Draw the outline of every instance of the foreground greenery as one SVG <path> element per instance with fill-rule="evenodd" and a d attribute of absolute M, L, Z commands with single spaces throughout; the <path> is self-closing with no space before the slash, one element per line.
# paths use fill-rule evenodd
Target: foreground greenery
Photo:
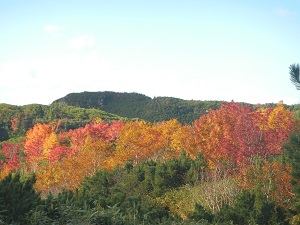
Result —
<path fill-rule="evenodd" d="M 235 224 L 256 224 L 263 225 L 288 224 L 292 220 L 296 221 L 299 213 L 299 207 L 297 208 L 299 196 L 292 205 L 293 210 L 284 209 L 265 197 L 257 190 L 253 192 L 241 190 L 232 179 L 225 176 L 220 176 L 216 179 L 210 179 L 206 164 L 200 154 L 194 161 L 183 152 L 180 158 L 159 162 L 149 161 L 136 165 L 129 161 L 123 168 L 117 168 L 112 171 L 102 170 L 97 171 L 93 177 L 85 179 L 78 190 L 65 190 L 55 195 L 50 194 L 42 199 L 40 193 L 34 192 L 35 175 L 24 177 L 20 173 L 10 174 L 0 182 L 0 218 L 3 224 L 121 224 Z M 300 135 L 291 137 L 291 142 L 286 146 L 287 152 L 286 160 L 292 162 L 295 182 L 295 188 L 299 174 L 299 162 L 294 161 L 300 154 Z M 228 190 L 231 194 L 229 202 L 224 197 L 220 208 L 212 211 L 205 203 L 203 192 L 207 189 L 216 193 L 215 198 L 219 198 Z M 218 183 L 223 189 L 218 192 L 212 190 Z M 298 188 L 296 194 L 300 193 Z"/>

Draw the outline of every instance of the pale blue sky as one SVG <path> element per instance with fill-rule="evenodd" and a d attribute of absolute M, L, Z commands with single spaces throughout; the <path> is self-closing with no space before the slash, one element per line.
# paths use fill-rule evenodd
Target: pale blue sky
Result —
<path fill-rule="evenodd" d="M 199 100 L 218 100 L 255 103 L 277 102 L 282 100 L 287 104 L 300 104 L 300 94 L 289 80 L 289 64 L 300 63 L 300 0 L 259 0 L 244 1 L 232 0 L 153 0 L 149 1 L 103 0 L 38 0 L 2 0 L 0 4 L 0 103 L 23 105 L 33 103 L 47 104 L 72 92 L 97 91 L 136 92 L 152 97 L 165 96 Z"/>

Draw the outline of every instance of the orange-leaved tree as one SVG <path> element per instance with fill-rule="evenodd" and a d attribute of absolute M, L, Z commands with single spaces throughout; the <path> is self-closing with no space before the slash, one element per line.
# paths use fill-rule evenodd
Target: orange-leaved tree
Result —
<path fill-rule="evenodd" d="M 219 110 L 211 111 L 194 122 L 194 126 L 197 149 L 202 152 L 212 168 L 221 168 L 229 170 L 249 165 L 253 162 L 253 157 L 260 156 L 266 159 L 271 156 L 277 155 L 282 153 L 281 145 L 287 139 L 292 128 L 293 122 L 292 113 L 286 109 L 280 104 L 274 109 L 270 108 L 261 110 L 262 109 L 255 110 L 248 106 L 243 106 L 238 103 L 232 102 L 228 103 L 223 103 Z"/>
<path fill-rule="evenodd" d="M 223 103 L 219 110 L 212 110 L 208 113 L 204 115 L 194 122 L 195 138 L 197 149 L 202 152 L 204 156 L 208 162 L 211 168 L 222 168 L 231 169 L 236 167 L 237 162 L 237 158 L 239 154 L 238 150 L 238 144 L 236 138 L 236 134 L 245 130 L 252 130 L 253 123 L 249 119 L 249 113 L 251 112 L 251 108 L 247 106 L 242 106 L 237 103 L 231 102 L 229 103 Z M 240 124 L 241 122 L 247 125 L 245 127 Z"/>
<path fill-rule="evenodd" d="M 77 129 L 61 133 L 56 136 L 52 133 L 45 140 L 43 145 L 44 151 L 47 156 L 49 163 L 37 172 L 37 176 L 36 189 L 42 191 L 44 194 L 50 192 L 57 192 L 64 188 L 67 189 L 75 189 L 86 176 L 92 176 L 99 168 L 111 168 L 109 158 L 111 158 L 114 151 L 113 144 L 119 130 L 124 124 L 119 122 L 114 122 L 110 124 L 106 124 L 101 121 L 100 123 L 93 123 Z"/>
<path fill-rule="evenodd" d="M 115 155 L 117 160 L 119 164 L 122 164 L 129 160 L 133 160 L 136 164 L 142 161 L 150 158 L 155 155 L 155 150 L 159 149 L 158 144 L 160 135 L 157 129 L 155 129 L 155 126 L 148 122 L 142 121 L 135 121 L 133 122 L 129 122 L 124 125 L 120 131 L 118 139 L 116 141 L 116 147 L 117 149 Z"/>
<path fill-rule="evenodd" d="M 38 123 L 31 129 L 26 133 L 26 139 L 25 146 L 24 150 L 26 163 L 28 164 L 30 170 L 34 172 L 36 172 L 36 170 L 40 161 L 45 159 L 44 156 L 48 154 L 48 152 L 47 154 L 48 148 L 44 154 L 45 147 L 44 149 L 44 144 L 45 140 L 49 138 L 52 133 L 53 135 L 53 129 L 50 125 L 46 124 L 42 124 Z"/>
<path fill-rule="evenodd" d="M 97 140 L 93 140 L 89 136 L 84 139 L 84 144 L 75 155 L 67 155 L 59 160 L 54 161 L 48 165 L 47 169 L 38 172 L 37 175 L 36 189 L 40 191 L 44 194 L 51 192 L 57 193 L 63 189 L 74 189 L 78 187 L 85 177 L 90 177 L 99 169 L 107 167 L 107 158 L 110 157 L 110 145 L 102 139 Z"/>

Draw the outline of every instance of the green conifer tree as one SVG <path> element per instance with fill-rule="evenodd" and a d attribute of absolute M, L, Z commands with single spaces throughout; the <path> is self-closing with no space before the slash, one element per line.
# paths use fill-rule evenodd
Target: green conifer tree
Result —
<path fill-rule="evenodd" d="M 32 175 L 23 181 L 22 180 L 19 172 L 15 174 L 10 173 L 6 178 L 0 181 L 0 213 L 4 223 L 10 223 L 25 224 L 26 215 L 30 210 L 39 205 L 41 200 L 40 193 L 36 193 L 33 187 L 35 183 L 36 179 L 35 175 Z"/>

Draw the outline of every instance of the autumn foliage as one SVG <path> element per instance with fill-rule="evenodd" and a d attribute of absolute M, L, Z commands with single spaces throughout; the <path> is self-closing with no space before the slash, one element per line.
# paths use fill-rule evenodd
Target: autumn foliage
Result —
<path fill-rule="evenodd" d="M 234 102 L 224 103 L 218 110 L 212 110 L 195 121 L 193 125 L 182 125 L 175 119 L 158 123 L 152 123 L 144 121 L 136 121 L 124 122 L 116 121 L 109 123 L 100 120 L 96 120 L 80 128 L 60 133 L 59 124 L 37 124 L 27 132 L 25 141 L 18 144 L 2 143 L 2 154 L 4 158 L 1 162 L 1 179 L 10 171 L 18 170 L 21 166 L 25 172 L 35 172 L 37 179 L 35 188 L 45 194 L 50 192 L 57 193 L 63 189 L 74 189 L 78 187 L 85 177 L 91 177 L 97 171 L 104 168 L 110 170 L 123 165 L 130 160 L 134 166 L 149 159 L 162 162 L 168 159 L 179 157 L 183 149 L 193 160 L 201 152 L 211 171 L 221 171 L 228 176 L 233 176 L 239 181 L 240 187 L 247 189 L 253 189 L 257 183 L 261 183 L 267 195 L 280 202 L 290 197 L 291 186 L 289 184 L 289 166 L 278 162 L 273 162 L 272 158 L 282 155 L 282 145 L 287 139 L 294 123 L 292 113 L 284 108 L 284 104 L 279 104 L 276 108 L 256 109 L 250 106 L 245 106 Z M 12 128 L 17 129 L 18 120 L 12 120 Z M 261 164 L 257 165 L 257 159 L 262 159 Z M 22 165 L 20 155 L 24 155 Z M 285 188 L 279 185 L 285 183 Z"/>
<path fill-rule="evenodd" d="M 20 152 L 21 154 L 23 147 L 24 149 L 24 140 L 21 140 L 21 142 L 17 144 L 13 143 L 6 142 L 2 143 L 2 154 L 5 158 L 5 160 L 1 160 L 0 162 L 1 170 L 0 177 L 1 179 L 8 175 L 10 173 L 9 172 L 17 170 L 21 165 L 20 160 Z"/>
<path fill-rule="evenodd" d="M 243 167 L 249 165 L 253 162 L 253 158 L 259 156 L 266 160 L 272 156 L 280 155 L 282 152 L 282 144 L 288 137 L 293 124 L 292 113 L 284 109 L 284 105 L 280 104 L 274 109 L 271 108 L 254 110 L 249 106 L 243 106 L 237 103 L 232 102 L 230 103 L 224 103 L 219 110 L 212 111 L 196 120 L 194 124 L 196 145 L 198 150 L 202 152 L 212 168 L 224 168 L 229 170 Z"/>

